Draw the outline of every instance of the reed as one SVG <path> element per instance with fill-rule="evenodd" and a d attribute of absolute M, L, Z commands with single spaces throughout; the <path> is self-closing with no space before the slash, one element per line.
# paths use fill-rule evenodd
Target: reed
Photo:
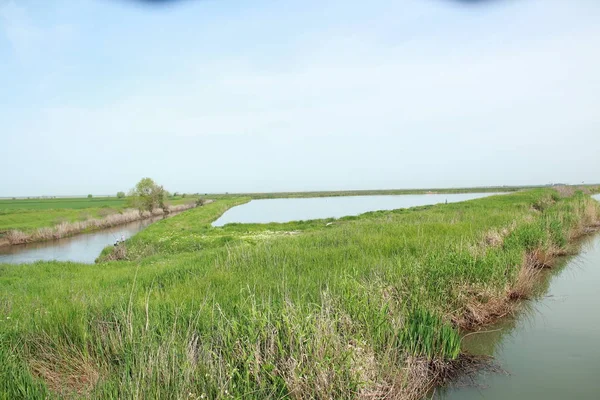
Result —
<path fill-rule="evenodd" d="M 276 224 L 234 224 L 215 229 L 209 224 L 228 208 L 244 202 L 248 198 L 225 199 L 158 222 L 126 242 L 127 260 L 101 262 L 94 265 L 54 262 L 0 266 L 0 397 L 12 398 L 86 397 L 91 398 L 166 398 L 189 399 L 242 398 L 246 399 L 371 398 L 417 399 L 455 373 L 478 362 L 461 352 L 461 329 L 479 327 L 519 309 L 520 299 L 532 296 L 542 267 L 554 267 L 556 257 L 574 251 L 574 238 L 599 224 L 599 205 L 583 193 L 575 192 L 570 196 L 555 196 L 551 189 L 540 189 L 452 204 L 368 213 L 357 217 Z"/>

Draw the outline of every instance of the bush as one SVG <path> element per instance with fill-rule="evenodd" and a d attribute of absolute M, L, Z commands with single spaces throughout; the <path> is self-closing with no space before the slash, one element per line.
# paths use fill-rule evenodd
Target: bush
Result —
<path fill-rule="evenodd" d="M 129 203 L 141 213 L 144 211 L 152 212 L 156 208 L 160 208 L 166 211 L 168 210 L 168 206 L 166 203 L 169 193 L 165 190 L 163 186 L 158 185 L 150 178 L 144 178 L 136 184 L 135 188 L 130 191 Z"/>
<path fill-rule="evenodd" d="M 93 197 L 92 194 L 88 194 L 87 197 L 89 199 L 91 199 Z"/>
<path fill-rule="evenodd" d="M 117 198 L 121 199 L 124 198 L 125 198 L 125 193 L 123 191 L 119 191 L 118 193 L 117 191 Z"/>

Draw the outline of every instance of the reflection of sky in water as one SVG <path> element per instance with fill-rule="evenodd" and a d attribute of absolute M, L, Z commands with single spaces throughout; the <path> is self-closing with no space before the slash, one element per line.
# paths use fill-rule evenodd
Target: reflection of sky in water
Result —
<path fill-rule="evenodd" d="M 4 247 L 0 248 L 0 263 L 28 263 L 42 260 L 45 261 L 55 260 L 62 261 L 72 261 L 88 263 L 93 263 L 104 247 L 113 244 L 123 236 L 127 239 L 151 223 L 163 217 L 156 217 L 146 220 L 138 221 L 99 231 L 57 240 L 13 246 Z"/>
<path fill-rule="evenodd" d="M 492 195 L 494 193 L 466 193 L 464 194 L 397 195 L 357 196 L 324 197 L 316 198 L 295 198 L 255 200 L 228 210 L 223 216 L 213 223 L 214 226 L 222 226 L 228 223 L 254 223 L 285 222 L 301 220 L 332 218 L 361 214 L 370 211 L 389 210 L 434 204 L 438 203 L 463 201 Z"/>

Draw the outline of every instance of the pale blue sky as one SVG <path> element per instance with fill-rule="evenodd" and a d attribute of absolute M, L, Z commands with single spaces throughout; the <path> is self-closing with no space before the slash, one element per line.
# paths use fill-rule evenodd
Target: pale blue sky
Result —
<path fill-rule="evenodd" d="M 472 6 L 449 0 L 301 0 L 227 0 L 183 1 L 171 6 L 144 7 L 129 0 L 0 0 L 0 196 L 110 194 L 132 187 L 141 177 L 150 176 L 172 191 L 213 192 L 358 189 L 535 184 L 553 182 L 600 182 L 600 3 L 596 0 L 498 0 Z"/>

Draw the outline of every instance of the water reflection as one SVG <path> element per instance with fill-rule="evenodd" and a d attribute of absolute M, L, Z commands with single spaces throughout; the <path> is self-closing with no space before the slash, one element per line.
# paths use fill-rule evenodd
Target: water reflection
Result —
<path fill-rule="evenodd" d="M 412 195 L 347 196 L 310 198 L 291 198 L 254 200 L 248 203 L 232 208 L 214 222 L 212 226 L 222 226 L 229 223 L 254 223 L 285 222 L 314 219 L 337 218 L 345 216 L 358 215 L 370 211 L 389 210 L 444 203 L 451 203 L 491 196 L 496 193 L 465 193 L 463 194 L 436 194 Z"/>
<path fill-rule="evenodd" d="M 85 234 L 81 234 L 67 238 L 43 242 L 33 243 L 21 245 L 0 247 L 0 263 L 30 263 L 38 261 L 48 261 L 52 260 L 63 261 L 70 261 L 86 263 L 93 263 L 104 247 L 113 244 L 122 237 L 126 239 L 130 237 L 154 222 L 164 218 L 163 215 L 143 220 L 137 221 L 122 225 Z"/>

